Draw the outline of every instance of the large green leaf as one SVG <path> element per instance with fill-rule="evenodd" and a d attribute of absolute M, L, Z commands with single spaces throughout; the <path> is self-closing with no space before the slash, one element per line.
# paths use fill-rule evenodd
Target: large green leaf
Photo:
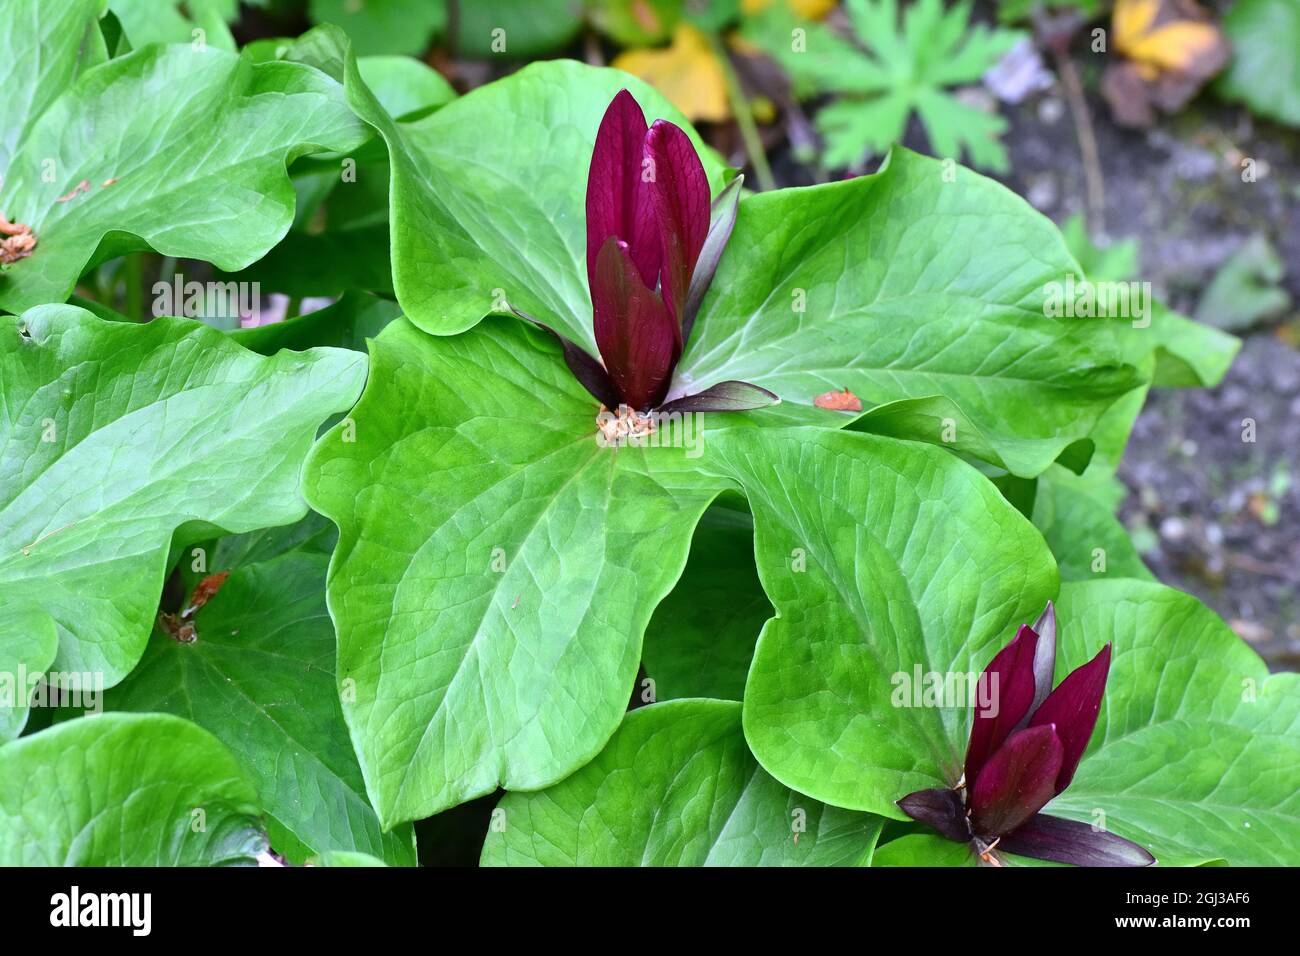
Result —
<path fill-rule="evenodd" d="M 6 594 L 7 603 L 0 607 L 0 744 L 17 736 L 26 724 L 29 704 L 36 689 L 34 679 L 45 673 L 57 656 L 58 638 L 53 619 L 38 607 L 12 599 Z"/>
<path fill-rule="evenodd" d="M 157 606 L 173 531 L 193 540 L 201 529 L 240 532 L 298 520 L 306 511 L 298 490 L 300 464 L 322 419 L 351 405 L 364 378 L 365 358 L 355 352 L 327 349 L 262 357 L 243 349 L 215 330 L 189 320 L 165 318 L 141 325 L 101 320 L 73 306 L 44 306 L 0 322 L 0 564 L 0 603 L 22 599 L 38 606 L 56 622 L 60 639 L 56 670 L 101 674 L 106 687 L 118 683 L 142 655 Z"/>
<path fill-rule="evenodd" d="M 237 46 L 227 25 L 238 17 L 239 0 L 110 0 L 109 7 L 118 20 L 131 46 L 138 48 L 150 43 L 208 44 L 233 51 Z"/>
<path fill-rule="evenodd" d="M 481 855 L 484 865 L 617 866 L 821 866 L 869 865 L 882 820 L 878 817 L 829 807 L 787 789 L 765 772 L 750 755 L 741 727 L 740 703 L 700 699 L 668 702 L 632 711 L 596 759 L 557 785 L 538 793 L 507 794 L 500 802 Z"/>
<path fill-rule="evenodd" d="M 195 616 L 197 640 L 183 645 L 156 629 L 139 666 L 105 700 L 112 710 L 174 713 L 207 729 L 235 753 L 257 782 L 267 816 L 272 848 L 298 864 L 315 854 L 341 849 L 372 854 L 398 865 L 415 865 L 413 829 L 406 824 L 385 835 L 366 799 L 362 777 L 344 723 L 334 676 L 335 639 L 325 602 L 325 576 L 334 536 L 325 520 L 311 514 L 297 526 L 223 539 L 206 563 L 207 570 L 231 572 L 218 593 Z"/>
<path fill-rule="evenodd" d="M 615 730 L 628 701 L 640 661 L 641 638 L 651 613 L 682 571 L 695 522 L 726 481 L 701 475 L 689 448 L 601 448 L 596 441 L 596 404 L 567 371 L 555 341 L 517 319 L 495 318 L 468 333 L 440 339 L 398 319 L 371 343 L 372 376 L 351 420 L 322 437 L 307 462 L 305 484 L 311 505 L 335 521 L 341 532 L 329 577 L 329 606 L 339 634 L 338 678 L 355 681 L 355 700 L 343 704 L 372 802 L 385 824 L 419 818 L 502 787 L 533 790 L 556 782 L 592 758 Z"/>
<path fill-rule="evenodd" d="M 1150 582 L 1105 581 L 1063 585 L 1058 611 L 1057 680 L 1092 656 L 1107 642 L 1114 642 L 1112 665 L 1096 731 L 1071 786 L 1046 808 L 1049 813 L 1102 825 L 1148 848 L 1162 865 L 1192 865 L 1221 860 L 1233 865 L 1300 865 L 1300 677 L 1293 673 L 1269 675 L 1264 662 L 1218 617 L 1189 595 Z"/>
<path fill-rule="evenodd" d="M 978 674 L 1019 625 L 1034 620 L 1057 588 L 1057 569 L 1036 530 L 977 471 L 936 447 L 863 435 L 824 432 L 816 443 L 806 441 L 807 430 L 723 434 L 712 439 L 710 459 L 736 475 L 754 514 L 758 573 L 779 615 L 768 622 L 758 642 L 745 691 L 744 732 L 759 762 L 782 783 L 827 803 L 902 819 L 895 801 L 911 791 L 957 781 L 969 720 L 968 702 L 964 697 L 954 706 L 919 706 L 926 674 Z"/>
<path fill-rule="evenodd" d="M 85 266 L 132 249 L 151 248 L 166 255 L 207 260 L 226 270 L 240 269 L 260 257 L 284 235 L 292 219 L 295 196 L 284 167 L 295 157 L 317 149 L 349 150 L 369 135 L 344 102 L 343 91 L 334 80 L 302 64 L 280 61 L 258 63 L 212 47 L 153 45 L 87 70 L 52 99 L 42 92 L 31 101 L 5 96 L 0 128 L 24 131 L 10 146 L 12 156 L 0 157 L 5 214 L 31 227 L 38 241 L 31 255 L 12 264 L 0 278 L 0 306 L 13 312 L 42 303 L 65 300 Z M 77 47 L 55 45 L 51 55 L 62 58 L 58 81 L 75 70 Z M 0 49 L 3 59 L 21 63 L 26 34 L 20 33 Z M 45 30 L 47 12 L 62 5 L 48 4 L 30 16 Z"/>
<path fill-rule="evenodd" d="M 1136 370 L 1123 364 L 1115 321 L 1051 318 L 1045 314 L 1048 283 L 1061 283 L 1078 269 L 1054 226 L 1003 187 L 957 166 L 949 183 L 943 164 L 897 149 L 879 174 L 846 182 L 760 194 L 742 199 L 738 222 L 677 373 L 679 381 L 706 384 L 731 378 L 752 382 L 776 392 L 787 403 L 807 407 L 819 393 L 849 387 L 867 407 L 882 406 L 861 424 L 875 431 L 949 445 L 1028 477 L 1041 472 L 1071 444 L 1086 437 L 1104 408 L 1140 382 Z"/>
<path fill-rule="evenodd" d="M 105 714 L 66 722 L 0 747 L 0 866 L 172 866 L 252 863 L 267 844 L 259 824 L 256 791 L 231 754 L 211 735 L 187 721 L 168 715 Z"/>
<path fill-rule="evenodd" d="M 0 106 L 0 176 L 6 177 L 11 158 L 33 124 L 82 71 L 107 57 L 97 21 L 107 7 L 108 0 L 69 0 L 56 4 L 43 0 L 7 0 L 0 22 L 0 78 L 4 91 Z M 8 189 L 2 189 L 6 207 L 10 206 Z"/>

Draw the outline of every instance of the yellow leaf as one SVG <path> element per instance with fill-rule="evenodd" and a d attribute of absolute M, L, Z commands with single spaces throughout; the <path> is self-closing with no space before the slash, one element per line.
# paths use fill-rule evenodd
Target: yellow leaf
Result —
<path fill-rule="evenodd" d="M 836 6 L 837 0 L 784 0 L 791 11 L 801 18 L 811 20 L 821 20 Z M 772 5 L 773 0 L 742 0 L 741 10 L 744 15 L 751 16 L 762 12 Z"/>
<path fill-rule="evenodd" d="M 1202 58 L 1213 53 L 1221 42 L 1218 29 L 1210 24 L 1182 20 L 1157 29 L 1138 41 L 1126 52 L 1130 58 L 1162 69 L 1189 72 L 1193 64 Z"/>
<path fill-rule="evenodd" d="M 731 117 L 724 74 L 705 35 L 693 26 L 683 22 L 676 27 L 671 45 L 661 49 L 637 49 L 626 51 L 615 58 L 611 65 L 641 78 L 656 88 L 691 121 L 722 122 Z"/>
<path fill-rule="evenodd" d="M 1118 0 L 1114 9 L 1113 26 L 1115 47 L 1127 58 L 1135 63 L 1143 77 L 1150 80 L 1165 72 L 1198 76 L 1207 78 L 1221 68 L 1226 58 L 1226 45 L 1220 31 L 1191 0 Z"/>

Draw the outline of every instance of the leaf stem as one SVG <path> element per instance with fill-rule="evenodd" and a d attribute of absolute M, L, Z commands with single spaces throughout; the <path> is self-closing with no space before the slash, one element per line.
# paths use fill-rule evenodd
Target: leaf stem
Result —
<path fill-rule="evenodd" d="M 732 111 L 742 138 L 749 161 L 761 190 L 775 190 L 776 184 L 753 117 L 752 109 L 734 69 L 727 50 L 716 34 L 708 33 L 709 41 L 723 74 Z"/>

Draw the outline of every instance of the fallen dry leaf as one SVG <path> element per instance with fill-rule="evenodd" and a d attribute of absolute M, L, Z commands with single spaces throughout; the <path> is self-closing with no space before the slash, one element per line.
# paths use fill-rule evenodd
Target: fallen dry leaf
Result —
<path fill-rule="evenodd" d="M 628 50 L 616 57 L 611 65 L 641 78 L 656 88 L 691 121 L 721 122 L 731 116 L 723 71 L 705 35 L 690 24 L 683 22 L 677 26 L 670 46 L 666 48 Z"/>
<path fill-rule="evenodd" d="M 814 406 L 823 409 L 847 411 L 861 411 L 863 407 L 860 399 L 847 388 L 840 391 L 832 391 L 816 396 L 813 401 Z"/>
<path fill-rule="evenodd" d="M 1145 127 L 1155 120 L 1155 107 L 1167 113 L 1180 109 L 1227 63 L 1230 47 L 1219 28 L 1193 0 L 1117 0 L 1113 17 L 1112 33 L 1114 48 L 1124 59 L 1110 64 L 1102 77 L 1102 91 L 1120 125 Z"/>
<path fill-rule="evenodd" d="M 812 20 L 821 20 L 835 8 L 837 0 L 785 0 L 788 7 L 800 18 Z M 777 0 L 742 0 L 741 9 L 744 15 L 754 15 L 762 12 L 773 4 Z"/>
<path fill-rule="evenodd" d="M 10 223 L 6 217 L 0 214 L 0 234 L 6 237 L 0 241 L 0 264 L 7 265 L 30 256 L 37 243 L 36 237 L 28 225 L 20 223 Z"/>

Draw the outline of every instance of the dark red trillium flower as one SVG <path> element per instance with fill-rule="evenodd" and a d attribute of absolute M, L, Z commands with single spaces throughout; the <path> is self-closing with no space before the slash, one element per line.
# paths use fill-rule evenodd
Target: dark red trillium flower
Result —
<path fill-rule="evenodd" d="M 779 400 L 773 393 L 748 383 L 729 381 L 667 402 L 671 380 L 703 297 L 711 282 L 736 219 L 741 177 L 734 179 L 711 206 L 709 183 L 688 134 L 670 122 L 658 119 L 648 128 L 641 107 L 626 89 L 613 98 L 599 126 L 590 166 L 586 198 L 587 268 L 594 315 L 594 334 L 603 364 L 560 335 L 567 364 L 584 387 L 610 410 L 624 406 L 637 412 L 740 411 L 763 407 Z"/>
<path fill-rule="evenodd" d="M 1054 691 L 1051 686 L 1056 656 L 1056 618 L 1051 602 L 1033 627 L 1021 626 L 1015 639 L 994 657 L 980 679 L 995 695 L 997 707 L 975 708 L 963 779 L 955 789 L 941 788 L 914 792 L 897 802 L 904 812 L 952 840 L 972 843 L 983 861 L 997 863 L 991 852 L 996 848 L 1022 856 L 1083 866 L 1147 866 L 1155 858 L 1139 845 L 1085 823 L 1049 816 L 1038 811 L 1069 785 L 1095 726 L 1110 664 L 1111 647 L 1108 643 L 1092 660 L 1071 672 Z"/>

